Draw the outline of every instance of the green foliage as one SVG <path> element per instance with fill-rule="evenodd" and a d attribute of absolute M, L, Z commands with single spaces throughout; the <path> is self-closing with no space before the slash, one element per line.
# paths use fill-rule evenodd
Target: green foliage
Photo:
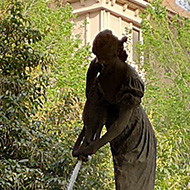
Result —
<path fill-rule="evenodd" d="M 30 17 L 33 21 L 33 25 L 41 31 L 46 34 L 47 32 L 46 38 L 39 45 L 41 49 L 48 50 L 52 57 L 55 62 L 51 70 L 51 71 L 54 76 L 50 77 L 53 78 L 50 82 L 51 91 L 53 94 L 53 99 L 58 91 L 63 88 L 68 87 L 73 88 L 77 94 L 82 95 L 84 91 L 81 91 L 85 84 L 85 77 L 84 73 L 86 70 L 86 66 L 88 61 L 87 58 L 89 55 L 89 47 L 87 46 L 81 47 L 81 41 L 80 36 L 75 36 L 73 33 L 74 23 L 73 21 L 75 18 L 72 13 L 72 8 L 67 4 L 62 7 L 58 7 L 54 1 L 35 0 L 33 1 L 29 1 L 26 5 L 27 12 L 29 12 L 31 16 Z M 81 87 L 81 82 L 83 86 Z"/>
<path fill-rule="evenodd" d="M 39 28 L 44 31 L 50 30 L 50 35 L 46 37 L 41 46 L 50 51 L 55 62 L 51 68 L 50 85 L 48 89 L 48 101 L 44 106 L 44 111 L 41 112 L 39 118 L 46 126 L 51 139 L 57 139 L 59 145 L 56 148 L 56 156 L 55 154 L 51 156 L 51 160 L 52 164 L 61 163 L 56 166 L 59 167 L 62 163 L 62 172 L 54 172 L 54 180 L 60 181 L 56 184 L 52 182 L 51 187 L 55 186 L 55 188 L 65 188 L 69 180 L 72 171 L 77 161 L 77 160 L 73 158 L 71 154 L 74 143 L 82 128 L 82 114 L 85 98 L 85 78 L 90 56 L 89 47 L 84 47 L 80 45 L 81 41 L 79 36 L 73 36 L 73 24 L 70 20 L 74 19 L 69 5 L 63 8 L 54 7 L 53 9 L 49 10 L 43 2 L 35 1 L 34 7 L 38 7 L 35 11 L 32 6 L 30 6 L 35 24 L 42 23 L 44 24 L 39 24 Z M 112 162 L 107 162 L 108 157 L 110 161 L 110 153 L 108 147 L 103 148 L 105 149 L 100 150 L 98 154 L 94 156 L 91 161 L 84 163 L 80 172 L 74 189 L 97 189 L 102 188 L 102 184 L 105 185 L 104 189 L 110 190 L 113 186 L 113 169 Z M 35 13 L 39 8 L 38 17 L 35 17 Z M 100 158 L 105 160 L 104 162 L 100 162 Z M 64 163 L 60 161 L 64 159 Z M 44 22 L 44 18 L 47 20 Z M 66 14 L 70 16 L 65 16 Z"/>
<path fill-rule="evenodd" d="M 177 15 L 169 19 L 166 9 L 161 6 L 161 1 L 153 1 L 152 6 L 147 8 L 146 14 L 142 15 L 143 20 L 142 25 L 143 37 L 144 41 L 143 45 L 138 45 L 138 51 L 144 55 L 144 66 L 146 73 L 146 96 L 144 99 L 144 104 L 155 128 L 158 141 L 158 150 L 157 173 L 156 189 L 176 189 L 174 190 L 188 189 L 190 174 L 189 159 L 190 161 L 190 150 L 189 146 L 190 142 L 190 130 L 189 126 L 190 120 L 190 116 L 189 112 L 190 108 L 190 73 L 189 75 L 190 66 L 189 43 L 190 35 L 189 31 L 190 27 L 190 20 Z"/>
<path fill-rule="evenodd" d="M 17 143 L 14 142 L 15 138 L 22 144 L 22 136 L 28 136 L 26 128 L 31 117 L 42 103 L 45 96 L 45 90 L 48 81 L 44 72 L 49 61 L 47 56 L 38 51 L 35 50 L 32 45 L 40 41 L 43 37 L 40 32 L 31 28 L 28 20 L 23 17 L 21 7 L 18 2 L 14 5 L 9 7 L 6 12 L 4 18 L 1 18 L 0 25 L 0 34 L 1 32 L 0 42 L 1 46 L 0 51 L 0 75 L 1 73 L 0 82 L 1 87 L 0 90 L 0 101 L 1 105 L 0 110 L 1 118 L 0 122 L 2 135 L 2 142 L 1 151 L 2 155 L 19 157 L 20 152 L 24 151 L 19 149 Z M 38 74 L 32 74 L 38 70 Z M 23 149 L 25 148 L 23 144 Z"/>
<path fill-rule="evenodd" d="M 5 7 L 1 12 L 0 27 L 0 73 L 0 141 L 1 145 L 0 150 L 1 166 L 0 171 L 1 175 L 0 186 L 1 189 L 15 189 L 19 187 L 24 187 L 28 188 L 34 186 L 38 187 L 37 178 L 41 175 L 39 169 L 31 169 L 21 164 L 28 164 L 29 154 L 31 153 L 31 149 L 33 138 L 33 132 L 35 129 L 35 125 L 31 123 L 31 119 L 40 106 L 41 108 L 45 97 L 45 93 L 48 82 L 46 73 L 46 69 L 50 61 L 49 57 L 44 52 L 38 51 L 34 48 L 35 44 L 39 42 L 44 36 L 39 31 L 32 28 L 29 19 L 23 15 L 23 10 L 21 4 L 18 2 L 14 2 L 9 4 L 7 3 Z M 27 176 L 28 173 L 32 175 Z"/>
<path fill-rule="evenodd" d="M 1 9 L 0 36 L 1 43 L 0 50 L 1 66 L 0 70 L 1 74 L 0 87 L 1 92 L 0 101 L 1 105 L 0 138 L 1 145 L 0 154 L 0 189 L 65 189 L 72 171 L 77 161 L 72 157 L 71 152 L 75 141 L 82 127 L 82 121 L 81 116 L 85 98 L 85 75 L 87 68 L 89 53 L 89 47 L 82 47 L 80 37 L 73 35 L 73 30 L 74 24 L 70 21 L 74 19 L 71 7 L 67 4 L 62 6 L 56 1 L 34 0 L 12 1 L 7 1 L 0 2 Z M 102 184 L 106 190 L 113 189 L 113 175 L 111 157 L 107 147 L 105 147 L 88 162 L 83 165 L 74 189 L 102 189 Z"/>

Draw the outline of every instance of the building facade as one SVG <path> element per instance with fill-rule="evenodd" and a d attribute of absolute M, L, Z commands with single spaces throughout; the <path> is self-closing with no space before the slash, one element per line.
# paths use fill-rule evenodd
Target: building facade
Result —
<path fill-rule="evenodd" d="M 67 0 L 71 5 L 73 9 L 73 13 L 78 15 L 77 19 L 75 20 L 76 24 L 75 35 L 80 34 L 82 38 L 84 44 L 90 43 L 92 45 L 93 40 L 97 33 L 105 29 L 109 29 L 113 31 L 113 34 L 120 38 L 126 34 L 126 28 L 130 31 L 128 34 L 128 41 L 127 48 L 129 56 L 128 61 L 134 61 L 136 57 L 135 46 L 137 42 L 142 40 L 141 30 L 140 28 L 141 18 L 139 17 L 139 13 L 144 11 L 148 4 L 148 0 Z M 169 14 L 173 15 L 177 13 L 183 16 L 189 16 L 188 9 L 190 6 L 187 0 L 164 0 L 163 5 L 167 7 Z"/>
<path fill-rule="evenodd" d="M 163 6 L 166 6 L 169 14 L 172 16 L 176 14 L 178 14 L 184 17 L 189 18 L 190 18 L 190 1 L 188 0 L 163 0 Z"/>
<path fill-rule="evenodd" d="M 144 0 L 130 0 L 132 1 L 126 0 L 69 0 L 73 9 L 73 13 L 78 15 L 76 20 L 76 24 L 75 35 L 80 34 L 84 43 L 85 44 L 89 43 L 92 45 L 93 40 L 96 35 L 101 31 L 105 29 L 109 29 L 112 30 L 113 34 L 120 38 L 126 34 L 126 29 L 130 30 L 128 48 L 129 56 L 128 61 L 132 61 L 135 54 L 134 47 L 137 41 L 141 40 L 141 35 L 140 24 L 141 20 L 139 16 L 139 12 L 144 10 L 147 6 L 148 2 Z M 85 26 L 84 24 L 85 21 Z"/>

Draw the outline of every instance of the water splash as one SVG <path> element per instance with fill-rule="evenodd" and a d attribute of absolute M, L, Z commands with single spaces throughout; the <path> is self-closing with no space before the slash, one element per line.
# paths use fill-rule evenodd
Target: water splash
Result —
<path fill-rule="evenodd" d="M 76 165 L 70 178 L 67 190 L 73 190 L 73 187 L 75 182 L 78 175 L 78 173 L 80 169 L 82 164 L 82 160 L 79 160 Z"/>

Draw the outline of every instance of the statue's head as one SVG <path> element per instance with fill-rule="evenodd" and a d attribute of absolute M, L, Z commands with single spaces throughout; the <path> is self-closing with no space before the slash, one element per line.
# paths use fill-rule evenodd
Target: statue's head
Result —
<path fill-rule="evenodd" d="M 94 54 L 99 58 L 97 59 L 104 59 L 109 57 L 110 58 L 114 56 L 116 56 L 120 57 L 122 61 L 125 61 L 127 59 L 127 55 L 125 50 L 123 48 L 123 43 L 127 41 L 127 37 L 123 37 L 120 41 L 116 36 L 114 36 L 111 30 L 105 30 L 101 32 L 95 37 L 95 38 L 93 42 L 93 46 L 92 50 Z"/>

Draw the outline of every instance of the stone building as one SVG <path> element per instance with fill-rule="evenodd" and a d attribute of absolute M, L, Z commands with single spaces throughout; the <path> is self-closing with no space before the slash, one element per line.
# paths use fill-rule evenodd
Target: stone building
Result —
<path fill-rule="evenodd" d="M 166 6 L 168 11 L 169 15 L 172 16 L 176 14 L 181 14 L 179 15 L 183 16 L 187 18 L 190 18 L 190 1 L 188 0 L 164 0 L 163 2 L 163 6 Z"/>
<path fill-rule="evenodd" d="M 137 42 L 142 40 L 142 38 L 140 26 L 141 20 L 139 16 L 139 12 L 142 11 L 142 13 L 149 3 L 148 4 L 148 0 L 67 0 L 73 8 L 73 13 L 78 15 L 76 22 L 77 25 L 75 31 L 75 35 L 80 34 L 83 40 L 84 44 L 90 43 L 92 46 L 92 42 L 97 33 L 105 29 L 111 29 L 115 35 L 120 38 L 124 35 L 126 35 L 126 27 L 130 32 L 128 40 L 128 45 L 127 49 L 129 54 L 128 61 L 133 62 L 136 56 L 135 48 L 134 48 Z M 167 7 L 168 11 L 171 16 L 178 13 L 184 16 L 189 16 L 188 10 L 190 10 L 190 5 L 187 0 L 164 0 L 163 5 Z"/>
<path fill-rule="evenodd" d="M 120 38 L 126 34 L 126 28 L 132 32 L 129 38 L 130 42 L 131 42 L 128 48 L 129 54 L 130 54 L 128 59 L 132 62 L 132 59 L 135 55 L 135 51 L 133 51 L 135 45 L 137 41 L 141 40 L 141 35 L 140 24 L 141 20 L 139 16 L 139 12 L 144 10 L 146 7 L 148 2 L 144 0 L 87 0 L 69 0 L 73 9 L 73 13 L 77 14 L 78 16 L 76 20 L 77 27 L 74 34 L 81 34 L 84 44 L 90 43 L 92 46 L 92 42 L 97 33 L 105 29 L 111 29 L 116 36 Z M 84 21 L 86 22 L 85 27 L 80 27 L 84 25 Z"/>

